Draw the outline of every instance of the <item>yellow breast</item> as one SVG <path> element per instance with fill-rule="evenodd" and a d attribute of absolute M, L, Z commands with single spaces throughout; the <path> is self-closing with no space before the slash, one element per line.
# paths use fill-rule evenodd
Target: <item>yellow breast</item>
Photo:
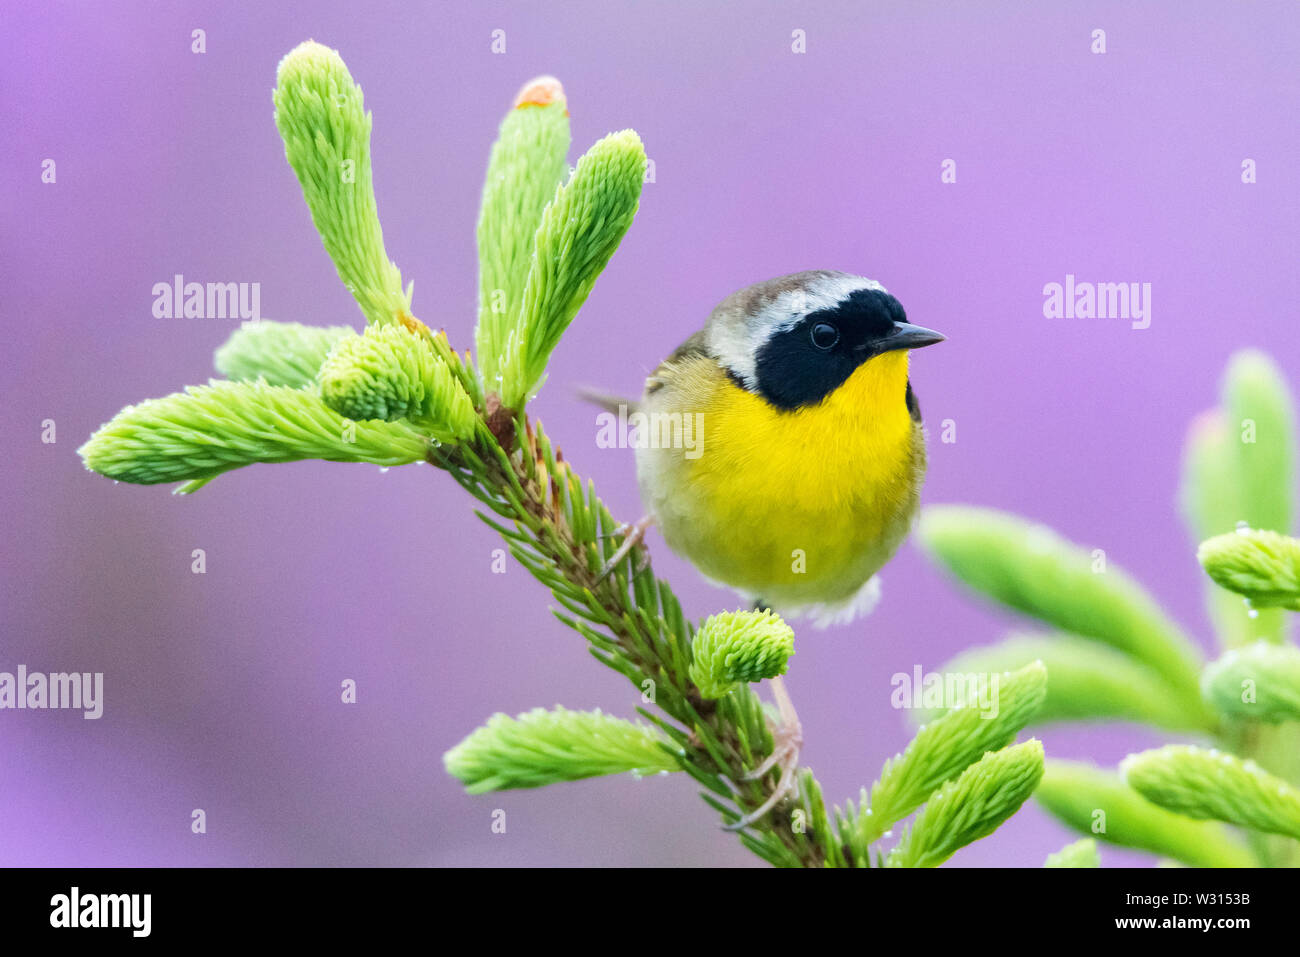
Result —
<path fill-rule="evenodd" d="M 834 601 L 850 596 L 887 560 L 903 537 L 915 507 L 924 454 L 919 431 L 906 409 L 907 353 L 899 350 L 870 359 L 819 405 L 784 412 L 736 385 L 709 359 L 691 359 L 674 369 L 665 385 L 650 397 L 646 412 L 697 413 L 703 439 L 694 457 L 673 449 L 644 449 L 637 453 L 642 490 L 669 545 L 693 561 L 706 576 L 771 600 Z"/>

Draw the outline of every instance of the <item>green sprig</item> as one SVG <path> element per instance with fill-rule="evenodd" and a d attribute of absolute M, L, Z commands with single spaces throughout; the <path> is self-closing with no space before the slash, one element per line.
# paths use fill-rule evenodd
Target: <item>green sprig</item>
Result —
<path fill-rule="evenodd" d="M 251 464 L 316 459 L 394 466 L 419 461 L 428 453 L 428 439 L 410 426 L 398 423 L 348 422 L 325 404 L 316 392 L 254 382 L 213 381 L 210 385 L 189 387 L 184 391 L 126 407 L 95 433 L 78 451 L 88 468 L 114 479 L 141 484 L 187 481 L 203 483 L 224 472 Z"/>
<path fill-rule="evenodd" d="M 1044 762 L 1042 744 L 1034 739 L 986 755 L 931 797 L 887 859 L 887 867 L 936 867 L 963 847 L 992 833 L 1021 806 L 1034 790 L 1043 774 Z"/>
<path fill-rule="evenodd" d="M 637 211 L 647 160 L 638 134 L 625 129 L 601 138 L 579 161 L 574 172 L 542 214 L 525 285 L 520 319 L 504 345 L 505 356 L 502 366 L 501 399 L 506 408 L 518 409 L 541 388 L 549 357 L 621 241 Z"/>
<path fill-rule="evenodd" d="M 1154 804 L 1192 818 L 1218 820 L 1265 832 L 1300 838 L 1300 791 L 1259 767 L 1255 762 L 1215 750 L 1183 745 L 1171 745 L 1128 756 L 1119 768 L 1128 785 Z"/>
<path fill-rule="evenodd" d="M 471 401 L 446 363 L 435 353 L 428 340 L 401 325 L 369 326 L 364 334 L 340 338 L 321 367 L 318 376 L 323 401 L 342 415 L 352 419 L 391 421 L 402 417 L 425 429 L 441 442 L 463 441 L 474 432 L 478 418 Z"/>
<path fill-rule="evenodd" d="M 501 390 L 501 366 L 510 332 L 519 324 L 538 225 L 544 210 L 568 172 L 566 157 L 571 142 L 567 104 L 561 85 L 552 77 L 541 77 L 525 84 L 503 121 L 492 149 L 484 184 L 477 230 L 479 265 L 479 309 L 475 333 L 479 368 L 488 391 Z"/>
<path fill-rule="evenodd" d="M 260 320 L 243 323 L 215 353 L 214 362 L 216 369 L 227 378 L 236 381 L 251 381 L 261 378 L 269 384 L 297 388 L 314 384 L 319 369 L 333 347 L 341 338 L 355 334 L 349 326 L 314 327 L 297 323 Z"/>
<path fill-rule="evenodd" d="M 1060 850 L 1048 856 L 1044 866 L 1048 868 L 1100 868 L 1100 860 L 1098 848 L 1096 841 L 1090 838 L 1083 838 L 1065 846 Z"/>
<path fill-rule="evenodd" d="M 1207 730 L 1214 726 L 1214 717 L 1203 704 L 1173 692 L 1166 680 L 1144 664 L 1121 652 L 1094 641 L 1066 634 L 1016 635 L 998 644 L 973 648 L 946 662 L 941 670 L 946 673 L 988 673 L 1017 668 L 1031 661 L 1041 660 L 1050 676 L 1044 702 L 1031 722 L 1035 726 L 1070 720 L 1118 720 L 1142 722 L 1174 730 Z"/>
<path fill-rule="evenodd" d="M 1238 718 L 1273 723 L 1300 721 L 1300 650 L 1288 645 L 1280 646 L 1265 641 L 1229 651 L 1217 661 L 1207 666 L 1201 682 L 1204 696 L 1220 713 Z"/>
<path fill-rule="evenodd" d="M 985 713 L 975 702 L 951 710 L 921 728 L 905 750 L 886 763 L 877 782 L 872 786 L 869 805 L 861 813 L 857 828 L 861 842 L 869 844 L 881 837 L 890 827 L 920 806 L 937 788 L 954 779 L 988 752 L 998 750 L 1009 744 L 1023 727 L 1031 721 L 1045 699 L 1049 674 L 1040 662 L 1034 662 L 1013 673 L 988 676 L 996 682 L 996 714 Z"/>
<path fill-rule="evenodd" d="M 473 794 L 505 789 L 538 787 L 554 783 L 627 772 L 644 775 L 681 770 L 672 742 L 656 729 L 605 715 L 599 711 L 581 712 L 558 707 L 553 710 L 538 708 L 513 718 L 499 712 L 443 756 L 446 769 Z"/>
<path fill-rule="evenodd" d="M 1271 531 L 1243 529 L 1203 541 L 1196 556 L 1209 576 L 1221 587 L 1242 596 L 1255 607 L 1277 607 L 1300 612 L 1300 540 Z"/>
<path fill-rule="evenodd" d="M 691 645 L 692 657 L 689 675 L 705 698 L 720 698 L 741 682 L 754 682 L 784 674 L 790 657 L 794 654 L 794 632 L 779 616 L 769 611 L 743 611 L 719 613 L 707 619 L 696 634 Z"/>
<path fill-rule="evenodd" d="M 1229 444 L 1235 453 L 1237 479 L 1240 483 L 1243 513 L 1238 518 L 1252 527 L 1288 532 L 1292 528 L 1296 438 L 1291 396 L 1284 379 L 1274 362 L 1265 354 L 1256 350 L 1243 350 L 1232 355 L 1224 378 L 1222 404 L 1228 419 L 1229 434 L 1238 441 Z"/>
<path fill-rule="evenodd" d="M 1189 428 L 1185 443 L 1179 501 L 1184 520 L 1195 543 L 1232 530 L 1243 520 L 1242 490 L 1237 475 L 1234 443 L 1239 441 L 1238 436 L 1228 428 L 1227 417 L 1221 409 L 1213 409 L 1196 417 Z M 1252 618 L 1239 598 L 1207 581 L 1204 591 L 1206 604 L 1222 646 L 1231 647 L 1252 641 L 1260 634 L 1275 634 L 1280 625 L 1278 612 L 1266 610 Z"/>
<path fill-rule="evenodd" d="M 1044 775 L 1035 793 L 1036 800 L 1051 813 L 1076 830 L 1113 844 L 1143 849 L 1198 867 L 1251 867 L 1255 858 L 1220 823 L 1197 821 L 1157 806 L 1133 790 L 1116 774 L 1082 762 L 1053 760 L 1047 762 Z"/>
<path fill-rule="evenodd" d="M 370 145 L 372 117 L 364 108 L 362 93 L 337 51 L 309 40 L 292 50 L 279 64 L 274 95 L 275 121 L 284 142 L 286 157 L 300 183 L 314 223 L 339 275 L 371 323 L 393 322 L 411 309 L 399 270 L 386 253 L 373 190 Z"/>

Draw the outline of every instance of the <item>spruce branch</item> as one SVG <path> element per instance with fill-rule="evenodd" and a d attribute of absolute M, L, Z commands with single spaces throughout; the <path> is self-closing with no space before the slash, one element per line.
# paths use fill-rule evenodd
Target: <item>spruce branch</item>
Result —
<path fill-rule="evenodd" d="M 657 729 L 605 715 L 598 711 L 582 712 L 557 707 L 552 710 L 537 708 L 513 719 L 500 712 L 443 756 L 447 771 L 464 784 L 468 793 L 477 794 L 495 790 L 538 787 L 558 782 L 629 772 L 638 776 L 681 770 L 674 755 L 681 750 Z"/>
<path fill-rule="evenodd" d="M 547 360 L 629 226 L 639 201 L 646 154 L 630 129 L 599 140 L 559 189 L 568 135 L 559 84 L 526 87 L 493 152 L 480 227 L 481 294 L 500 283 L 507 308 L 479 316 L 480 369 L 412 315 L 400 274 L 384 250 L 371 184 L 370 123 L 360 92 L 337 53 L 308 41 L 280 62 L 275 93 L 276 122 L 323 244 L 369 321 L 365 334 L 276 323 L 240 329 L 217 355 L 218 367 L 240 381 L 216 382 L 126 408 L 82 446 L 88 468 L 131 482 L 187 481 L 184 492 L 242 464 L 312 458 L 394 465 L 424 459 L 444 469 L 483 506 L 477 514 L 502 537 L 513 556 L 552 593 L 556 617 L 584 637 L 594 658 L 626 677 L 654 707 L 637 709 L 649 726 L 563 708 L 494 718 L 446 754 L 447 769 L 473 791 L 532 786 L 608 773 L 683 770 L 702 787 L 702 798 L 732 825 L 768 805 L 784 774 L 778 765 L 754 775 L 775 753 L 770 714 L 748 683 L 782 674 L 793 651 L 793 633 L 777 615 L 748 613 L 714 616 L 697 633 L 666 582 L 654 576 L 641 546 L 605 574 L 623 529 L 523 407 L 543 381 Z M 948 722 L 949 738 L 917 749 L 886 806 L 896 810 L 946 780 L 893 863 L 935 864 L 958 847 L 991 831 L 1024 799 L 1042 762 L 1037 742 L 980 755 L 1009 741 L 1042 699 L 1042 671 L 1031 667 L 1012 677 L 1000 718 L 985 728 L 964 727 L 969 715 Z M 802 767 L 795 792 L 737 832 L 743 846 L 778 866 L 871 866 L 871 850 L 853 802 L 829 812 L 814 775 Z"/>
<path fill-rule="evenodd" d="M 1109 773 L 1080 763 L 1051 762 L 1037 794 L 1041 803 L 1072 826 L 1116 843 L 1153 851 L 1196 866 L 1294 865 L 1299 846 L 1292 838 L 1291 799 L 1300 792 L 1300 755 L 1296 729 L 1300 714 L 1300 653 L 1285 643 L 1286 608 L 1300 609 L 1300 542 L 1285 535 L 1293 515 L 1294 415 L 1287 387 L 1273 362 L 1259 352 L 1236 353 L 1224 378 L 1219 407 L 1197 417 L 1188 433 L 1179 498 L 1184 518 L 1200 546 L 1209 609 L 1226 654 L 1194 681 L 1200 660 L 1183 634 L 1131 580 L 1085 555 L 1054 534 L 1011 516 L 964 507 L 928 508 L 922 518 L 921 539 L 931 553 L 967 584 L 1002 603 L 1064 630 L 1062 634 L 1014 636 L 1000 644 L 967 651 L 944 666 L 950 672 L 981 672 L 1041 659 L 1053 676 L 1038 721 L 1122 719 L 1210 736 L 1230 752 L 1226 757 L 1193 749 L 1143 753 L 1125 764 L 1136 790 Z M 1193 818 L 1225 820 L 1247 828 L 1248 851 L 1221 822 Z"/>
<path fill-rule="evenodd" d="M 1259 767 L 1255 762 L 1217 751 L 1192 746 L 1171 745 L 1128 756 L 1120 765 L 1120 770 L 1129 786 L 1153 803 L 1191 818 L 1223 821 L 1264 832 L 1300 838 L 1300 791 Z"/>
<path fill-rule="evenodd" d="M 429 456 L 488 509 L 479 516 L 502 536 L 512 555 L 549 590 L 561 608 L 555 615 L 589 641 L 594 658 L 626 677 L 641 693 L 650 681 L 659 714 L 641 711 L 679 746 L 681 768 L 705 788 L 704 799 L 731 824 L 765 803 L 779 776 L 777 768 L 760 780 L 748 780 L 746 774 L 772 753 L 773 742 L 764 709 L 749 685 L 741 684 L 717 702 L 704 697 L 690 675 L 692 629 L 667 583 L 655 577 L 649 565 L 639 568 L 633 553 L 611 575 L 602 578 L 601 568 L 617 548 L 615 533 L 620 527 L 597 497 L 593 484 L 580 480 L 537 423 L 520 414 L 512 433 L 519 445 L 507 452 L 485 422 L 479 421 L 474 437 L 460 445 L 431 448 Z M 827 813 L 805 790 L 789 809 L 776 808 L 740 833 L 743 844 L 768 861 L 783 866 L 822 866 L 835 854 L 799 823 Z"/>
<path fill-rule="evenodd" d="M 1222 382 L 1219 407 L 1195 419 L 1187 440 L 1180 502 L 1195 541 L 1200 543 L 1243 527 L 1289 533 L 1294 512 L 1293 489 L 1295 470 L 1295 424 L 1291 398 L 1286 383 L 1272 360 L 1256 350 L 1241 350 L 1232 356 Z M 1285 638 L 1287 622 L 1282 612 L 1269 607 L 1249 608 L 1219 588 L 1207 588 L 1207 599 L 1222 645 L 1232 647 L 1260 639 L 1280 642 Z"/>
<path fill-rule="evenodd" d="M 1288 645 L 1281 646 L 1263 641 L 1229 651 L 1206 668 L 1202 680 L 1203 693 L 1207 701 L 1222 714 L 1241 719 L 1277 724 L 1283 722 L 1300 721 L 1300 650 Z"/>
<path fill-rule="evenodd" d="M 355 334 L 349 326 L 314 327 L 292 322 L 258 320 L 243 323 L 215 353 L 214 362 L 216 369 L 229 380 L 240 381 L 265 380 L 268 385 L 298 388 L 314 384 L 319 369 L 333 346 L 343 337 Z"/>
<path fill-rule="evenodd" d="M 1044 762 L 1042 744 L 1035 739 L 988 754 L 931 797 L 887 859 L 887 867 L 936 867 L 963 847 L 992 833 L 1023 804 L 1034 790 L 1043 774 Z"/>
<path fill-rule="evenodd" d="M 1034 796 L 1043 807 L 1067 825 L 1083 833 L 1114 844 L 1142 849 L 1198 867 L 1252 867 L 1256 860 L 1221 823 L 1195 820 L 1152 804 L 1131 788 L 1116 774 L 1082 762 L 1051 760 L 1046 763 L 1045 772 Z"/>
<path fill-rule="evenodd" d="M 1271 531 L 1244 529 L 1215 537 L 1202 542 L 1196 556 L 1211 579 L 1221 587 L 1242 596 L 1255 608 L 1276 607 L 1300 612 L 1300 540 Z"/>

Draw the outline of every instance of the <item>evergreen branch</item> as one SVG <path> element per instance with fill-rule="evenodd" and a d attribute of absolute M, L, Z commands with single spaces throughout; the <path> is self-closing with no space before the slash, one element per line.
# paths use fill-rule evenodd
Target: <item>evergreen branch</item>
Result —
<path fill-rule="evenodd" d="M 1152 804 L 1131 788 L 1117 775 L 1086 763 L 1055 760 L 1047 762 L 1044 774 L 1034 796 L 1045 809 L 1077 831 L 1117 845 L 1142 849 L 1198 867 L 1251 867 L 1256 863 L 1251 853 L 1233 838 L 1229 830 L 1220 823 L 1196 821 Z"/>
<path fill-rule="evenodd" d="M 116 480 L 145 484 L 185 481 L 203 483 L 226 471 L 251 464 L 316 459 L 345 462 L 366 462 L 383 466 L 410 464 L 427 457 L 429 439 L 411 427 L 400 423 L 350 422 L 325 405 L 315 391 L 268 385 L 264 382 L 237 382 L 217 381 L 125 408 L 101 428 L 78 450 L 88 468 Z"/>
<path fill-rule="evenodd" d="M 1254 607 L 1277 607 L 1300 612 L 1300 540 L 1271 531 L 1243 529 L 1206 540 L 1198 549 L 1197 558 L 1211 579 L 1221 587 L 1242 596 Z"/>
<path fill-rule="evenodd" d="M 1228 651 L 1223 657 L 1207 666 L 1202 678 L 1204 698 L 1222 714 L 1238 718 L 1275 724 L 1283 722 L 1300 721 L 1300 651 L 1289 645 L 1275 645 L 1269 642 L 1257 643 Z"/>
<path fill-rule="evenodd" d="M 1063 630 L 1113 646 L 1145 664 L 1162 676 L 1190 709 L 1199 708 L 1199 657 L 1192 643 L 1144 590 L 1116 567 L 1094 572 L 1092 556 L 1045 527 L 993 509 L 958 506 L 930 506 L 924 510 L 917 531 L 926 550 L 965 584 L 999 602 Z"/>
<path fill-rule="evenodd" d="M 268 385 L 298 388 L 314 384 L 318 370 L 334 345 L 342 338 L 354 334 L 349 326 L 314 327 L 296 323 L 259 320 L 243 323 L 215 353 L 214 362 L 216 369 L 227 378 L 236 381 L 265 380 Z"/>
<path fill-rule="evenodd" d="M 1036 727 L 1054 722 L 1080 720 L 1116 720 L 1141 722 L 1173 730 L 1212 731 L 1216 720 L 1201 701 L 1192 702 L 1172 690 L 1166 680 L 1146 666 L 1123 653 L 1090 640 L 1063 633 L 1049 635 L 1013 635 L 999 644 L 969 649 L 944 664 L 943 673 L 991 673 L 1018 668 L 1037 659 L 1044 664 L 1050 677 L 1043 705 L 1031 722 Z"/>
<path fill-rule="evenodd" d="M 1003 749 L 1034 716 L 1044 701 L 1049 677 L 1041 662 L 1033 662 L 1014 673 L 988 676 L 996 697 L 994 714 L 987 713 L 975 702 L 953 709 L 920 729 L 903 753 L 887 762 L 872 789 L 869 805 L 864 801 L 857 822 L 857 838 L 864 847 L 876 841 L 896 822 L 914 811 L 939 787 L 956 778 L 987 753 Z"/>
<path fill-rule="evenodd" d="M 931 797 L 887 859 L 887 867 L 936 867 L 958 850 L 992 833 L 1023 804 L 1034 790 L 1043 774 L 1044 762 L 1042 744 L 1035 739 L 988 754 Z"/>
<path fill-rule="evenodd" d="M 1096 841 L 1090 838 L 1082 838 L 1064 847 L 1060 850 L 1048 856 L 1044 866 L 1048 868 L 1100 868 L 1100 859 Z"/>
<path fill-rule="evenodd" d="M 364 109 L 362 92 L 336 51 L 309 40 L 292 50 L 279 64 L 274 95 L 275 121 L 285 145 L 286 157 L 300 183 L 314 223 L 340 277 L 358 303 L 369 323 L 387 323 L 409 313 L 409 297 L 403 290 L 401 274 L 386 253 L 373 190 L 370 145 L 372 117 Z"/>
<path fill-rule="evenodd" d="M 513 719 L 500 712 L 443 756 L 448 772 L 463 783 L 470 794 L 516 788 L 533 788 L 559 782 L 629 772 L 638 776 L 681 770 L 674 754 L 679 753 L 666 736 L 650 727 L 604 715 L 600 711 L 580 712 L 557 707 L 550 711 L 538 707 Z"/>
<path fill-rule="evenodd" d="M 525 564 L 561 605 L 587 621 L 565 615 L 560 618 L 588 640 L 597 659 L 629 679 L 640 692 L 651 686 L 655 705 L 686 743 L 679 758 L 682 768 L 706 789 L 705 799 L 731 823 L 764 804 L 780 776 L 777 768 L 760 780 L 748 780 L 745 774 L 772 753 L 773 742 L 764 709 L 749 685 L 741 684 L 716 702 L 703 697 L 690 675 L 692 629 L 667 583 L 655 577 L 648 566 L 633 574 L 636 564 L 632 556 L 610 575 L 602 578 L 601 569 L 615 543 L 610 539 L 619 526 L 596 496 L 594 488 L 578 477 L 536 424 L 521 416 L 515 433 L 520 446 L 508 453 L 482 421 L 475 435 L 464 444 L 430 449 L 430 461 L 446 469 L 458 483 L 507 522 L 499 527 L 510 553 Z M 784 865 L 823 866 L 836 854 L 795 821 L 826 812 L 804 792 L 793 808 L 778 808 L 751 824 L 740 836 L 745 845 L 767 860 Z"/>
<path fill-rule="evenodd" d="M 1120 765 L 1120 770 L 1129 786 L 1153 803 L 1191 818 L 1223 821 L 1264 832 L 1300 838 L 1300 791 L 1259 767 L 1254 761 L 1240 759 L 1233 755 L 1191 746 L 1170 745 L 1128 756 Z"/>
<path fill-rule="evenodd" d="M 479 308 L 475 336 L 480 372 L 490 391 L 501 390 L 501 366 L 510 332 L 519 322 L 538 224 L 568 171 L 566 158 L 570 143 L 567 103 L 560 83 L 552 77 L 540 77 L 524 85 L 504 119 L 491 152 L 483 191 L 477 230 L 479 265 Z"/>

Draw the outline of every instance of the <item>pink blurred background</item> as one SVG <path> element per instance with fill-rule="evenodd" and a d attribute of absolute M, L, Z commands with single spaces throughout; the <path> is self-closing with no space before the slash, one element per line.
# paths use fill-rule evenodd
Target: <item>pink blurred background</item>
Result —
<path fill-rule="evenodd" d="M 560 704 L 632 715 L 638 691 L 589 659 L 582 640 L 547 614 L 548 596 L 518 565 L 492 575 L 493 537 L 452 482 L 434 470 L 305 463 L 233 472 L 191 497 L 113 483 L 84 471 L 74 450 L 122 405 L 205 380 L 235 321 L 154 319 L 151 286 L 180 273 L 196 281 L 260 282 L 264 317 L 324 324 L 362 322 L 318 241 L 270 116 L 276 62 L 306 37 L 339 48 L 374 112 L 374 179 L 389 253 L 415 285 L 416 314 L 467 347 L 475 316 L 477 194 L 495 128 L 520 83 L 541 72 L 559 75 L 568 90 L 576 156 L 607 130 L 636 127 L 656 167 L 634 226 L 558 351 L 534 412 L 620 517 L 640 516 L 631 451 L 597 449 L 595 413 L 573 398 L 579 384 L 636 392 L 644 375 L 734 289 L 780 273 L 823 266 L 871 275 L 900 297 L 912 320 L 945 331 L 951 341 L 914 357 L 912 378 L 932 433 L 926 501 L 986 503 L 1044 521 L 1130 570 L 1209 648 L 1200 569 L 1172 505 L 1186 424 L 1213 401 L 1227 355 L 1245 344 L 1267 348 L 1297 382 L 1300 18 L 1293 4 L 897 4 L 145 4 L 10 4 L 0 16 L 1 307 L 10 339 L 0 359 L 5 384 L 0 669 L 104 671 L 105 717 L 90 722 L 74 712 L 0 711 L 0 865 L 752 865 L 686 779 L 612 779 L 470 798 L 443 772 L 440 755 L 494 712 Z M 908 544 L 883 574 L 885 599 L 870 620 L 824 633 L 802 630 L 787 681 L 805 723 L 805 757 L 834 801 L 854 794 L 911 735 L 907 715 L 889 707 L 890 676 L 1000 638 L 1012 619 L 961 594 Z M 1044 319 L 1042 287 L 1065 278 L 1152 283 L 1153 321 Z M 1031 803 L 996 835 L 958 854 L 955 865 L 1036 865 L 1072 837 Z M 1112 763 L 1159 737 L 1124 725 L 1044 731 L 1048 754 Z M 656 564 L 695 618 L 738 604 L 664 550 L 652 532 Z M 1103 863 L 1150 863 L 1145 856 L 1104 848 Z M 339 702 L 342 679 L 357 680 L 357 704 Z M 207 811 L 207 834 L 190 833 L 191 809 Z M 192 549 L 206 550 L 207 574 L 191 574 Z M 956 422 L 956 444 L 937 441 L 942 420 Z M 1256 160 L 1258 183 L 1241 183 L 1243 159 Z M 507 810 L 507 834 L 491 833 L 495 808 Z M 940 183 L 943 160 L 956 160 L 957 183 Z M 1096 28 L 1106 30 L 1107 53 L 1089 53 Z M 193 29 L 206 30 L 206 54 L 191 53 Z M 57 161 L 57 183 L 41 183 L 44 159 Z M 40 442 L 44 419 L 56 421 L 57 443 Z M 807 53 L 791 52 L 793 30 L 806 31 Z M 506 54 L 490 52 L 495 29 L 505 30 Z"/>

